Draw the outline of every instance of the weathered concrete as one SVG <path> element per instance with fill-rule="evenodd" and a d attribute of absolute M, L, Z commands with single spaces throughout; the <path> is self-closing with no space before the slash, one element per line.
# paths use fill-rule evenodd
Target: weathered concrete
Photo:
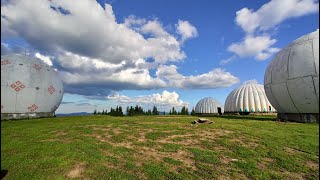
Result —
<path fill-rule="evenodd" d="M 313 113 L 300 114 L 298 113 L 278 113 L 277 118 L 281 120 L 291 121 L 305 123 L 319 123 L 319 114 Z"/>
<path fill-rule="evenodd" d="M 53 117 L 55 114 L 52 112 L 38 112 L 34 113 L 1 113 L 1 120 L 6 120 L 27 119 L 36 118 L 49 117 Z"/>
<path fill-rule="evenodd" d="M 276 117 L 277 113 L 272 112 L 262 113 L 254 112 L 256 113 L 249 112 L 251 113 L 245 114 L 237 112 L 225 112 L 224 115 L 255 115 L 259 116 L 264 115 L 275 115 Z"/>

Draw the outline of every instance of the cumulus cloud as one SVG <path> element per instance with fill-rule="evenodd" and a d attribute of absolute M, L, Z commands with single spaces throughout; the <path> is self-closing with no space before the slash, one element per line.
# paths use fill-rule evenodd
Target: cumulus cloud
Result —
<path fill-rule="evenodd" d="M 37 52 L 35 56 L 43 60 L 58 69 L 58 73 L 64 84 L 66 93 L 78 94 L 93 98 L 99 98 L 110 95 L 113 91 L 168 88 L 205 88 L 228 87 L 239 80 L 224 70 L 216 70 L 197 76 L 185 76 L 175 71 L 175 76 L 182 78 L 175 80 L 170 80 L 163 73 L 164 68 L 169 63 L 181 61 L 187 56 L 181 49 L 181 42 L 197 36 L 197 29 L 187 21 L 179 20 L 176 27 L 178 33 L 181 37 L 177 38 L 166 30 L 158 19 L 151 20 L 137 17 L 133 15 L 127 17 L 123 23 L 118 23 L 111 5 L 107 4 L 103 7 L 95 1 L 89 0 L 75 1 L 69 0 L 60 1 L 54 0 L 49 1 L 35 0 L 31 3 L 21 0 L 15 0 L 1 5 L 1 34 L 7 37 L 14 36 L 21 38 Z M 163 71 L 157 75 L 151 75 L 150 70 Z M 6 52 L 6 45 L 2 44 L 2 52 Z M 178 81 L 177 85 L 172 81 Z"/>
<path fill-rule="evenodd" d="M 265 31 L 273 27 L 290 18 L 298 17 L 309 14 L 314 13 L 319 11 L 319 3 L 314 0 L 272 0 L 262 6 L 256 11 L 249 9 L 246 7 L 236 12 L 236 23 L 247 33 L 253 33 L 257 29 Z"/>
<path fill-rule="evenodd" d="M 136 60 L 140 58 L 152 58 L 161 62 L 181 60 L 185 57 L 184 53 L 180 48 L 179 42 L 171 35 L 164 31 L 157 22 L 151 21 L 144 25 L 142 29 L 146 32 L 151 32 L 158 35 L 152 38 L 145 38 L 140 34 L 124 25 L 117 22 L 110 4 L 105 4 L 104 10 L 96 1 L 84 0 L 75 3 L 71 0 L 61 1 L 49 1 L 35 0 L 32 4 L 22 0 L 16 0 L 1 7 L 1 25 L 8 31 L 12 31 L 16 34 L 23 37 L 28 42 L 40 50 L 51 51 L 63 50 L 68 51 L 91 58 L 96 58 L 106 62 L 117 63 L 124 61 Z M 70 13 L 66 14 L 56 10 L 57 8 L 64 9 Z M 159 34 L 166 34 L 166 36 L 159 36 Z"/>
<path fill-rule="evenodd" d="M 35 57 L 39 58 L 41 60 L 50 66 L 52 66 L 53 65 L 51 60 L 50 57 L 51 56 L 46 56 L 39 53 L 35 53 Z"/>
<path fill-rule="evenodd" d="M 161 93 L 163 94 L 156 93 L 154 94 L 141 96 L 131 97 L 126 96 L 115 93 L 107 97 L 108 100 L 113 100 L 119 103 L 126 104 L 130 104 L 145 105 L 169 107 L 179 107 L 186 106 L 186 107 L 190 104 L 187 102 L 185 102 L 180 99 L 179 100 L 179 95 L 175 91 L 171 92 L 165 90 Z"/>
<path fill-rule="evenodd" d="M 159 67 L 156 73 L 157 77 L 166 80 L 169 86 L 174 87 L 186 89 L 204 89 L 215 88 L 228 87 L 238 82 L 240 80 L 239 79 L 223 69 L 217 68 L 207 73 L 202 74 L 193 76 L 193 75 L 189 76 L 185 76 L 179 73 L 178 73 L 176 65 L 172 65 L 168 66 L 164 65 L 160 67 Z"/>
<path fill-rule="evenodd" d="M 236 56 L 234 55 L 226 59 L 222 59 L 219 64 L 222 65 L 228 64 L 229 63 L 235 60 L 236 58 Z"/>
<path fill-rule="evenodd" d="M 1 55 L 5 55 L 10 53 L 10 48 L 9 50 L 8 44 L 4 43 L 1 42 Z"/>
<path fill-rule="evenodd" d="M 186 41 L 188 39 L 193 38 L 198 36 L 198 33 L 196 28 L 191 24 L 187 21 L 184 21 L 180 20 L 179 19 L 178 24 L 176 24 L 177 31 L 181 36 L 181 41 L 182 43 Z"/>
<path fill-rule="evenodd" d="M 253 57 L 257 60 L 265 60 L 275 53 L 279 51 L 279 48 L 273 47 L 277 40 L 273 38 L 268 34 L 267 30 L 271 29 L 288 19 L 302 16 L 317 12 L 319 11 L 319 3 L 314 0 L 271 0 L 271 1 L 261 6 L 259 9 L 255 11 L 246 7 L 241 9 L 236 12 L 236 16 L 235 20 L 236 24 L 242 28 L 246 34 L 241 42 L 233 43 L 226 48 L 240 57 Z M 260 33 L 261 33 L 261 31 L 263 35 L 255 35 Z"/>
<path fill-rule="evenodd" d="M 271 46 L 276 43 L 277 39 L 271 39 L 271 37 L 267 35 L 262 36 L 258 36 L 254 37 L 249 35 L 245 37 L 245 39 L 241 42 L 237 43 L 233 43 L 228 47 L 228 51 L 234 52 L 236 54 L 241 57 L 255 57 L 255 59 L 260 60 L 264 60 L 268 58 L 274 53 L 279 51 L 281 49 L 276 48 L 272 48 Z"/>

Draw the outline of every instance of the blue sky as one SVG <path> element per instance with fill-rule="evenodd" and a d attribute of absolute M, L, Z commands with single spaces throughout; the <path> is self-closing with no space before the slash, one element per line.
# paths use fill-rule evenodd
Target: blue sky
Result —
<path fill-rule="evenodd" d="M 36 0 L 31 4 L 17 0 L 1 2 L 1 54 L 22 52 L 25 46 L 28 50 L 28 54 L 36 56 L 49 63 L 56 69 L 64 84 L 65 94 L 57 113 L 67 113 L 83 111 L 91 112 L 95 109 L 101 110 L 119 105 L 125 106 L 138 104 L 146 108 L 156 105 L 163 111 L 173 106 L 178 107 L 185 105 L 191 109 L 202 97 L 213 97 L 223 104 L 228 94 L 236 87 L 249 80 L 255 80 L 263 84 L 264 73 L 274 54 L 294 40 L 303 35 L 314 31 L 319 28 L 319 6 L 318 1 L 308 0 L 290 0 L 254 1 L 248 0 L 230 1 L 191 0 L 157 1 L 144 0 L 134 1 L 107 0 L 97 1 L 40 1 Z M 53 10 L 58 8 L 67 10 L 70 14 Z"/>

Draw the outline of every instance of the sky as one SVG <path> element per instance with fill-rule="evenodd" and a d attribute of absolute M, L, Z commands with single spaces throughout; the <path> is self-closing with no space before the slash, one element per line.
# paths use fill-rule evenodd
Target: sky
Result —
<path fill-rule="evenodd" d="M 56 70 L 64 85 L 64 96 L 56 113 L 89 112 L 107 110 L 118 105 L 122 107 L 140 105 L 146 110 L 156 105 L 160 111 L 168 111 L 173 107 L 179 110 L 184 105 L 191 110 L 199 100 L 205 97 L 213 97 L 223 105 L 226 98 L 231 91 L 247 81 L 253 81 L 263 84 L 265 70 L 276 53 L 296 39 L 319 28 L 319 2 L 315 0 L 236 0 L 213 1 L 209 0 L 132 0 L 128 1 L 114 0 L 35 0 L 31 1 L 19 0 L 1 0 L 1 55 L 15 53 L 22 53 L 39 58 Z"/>

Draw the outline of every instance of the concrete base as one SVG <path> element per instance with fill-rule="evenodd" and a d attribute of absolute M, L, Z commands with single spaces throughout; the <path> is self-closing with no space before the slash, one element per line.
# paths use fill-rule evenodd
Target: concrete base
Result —
<path fill-rule="evenodd" d="M 47 117 L 53 117 L 54 115 L 54 113 L 50 112 L 38 112 L 36 113 L 1 113 L 1 120 L 5 120 L 22 119 L 38 118 Z"/>
<path fill-rule="evenodd" d="M 277 114 L 278 113 L 272 112 L 263 113 L 253 112 L 247 113 L 233 112 L 225 112 L 224 115 L 260 115 L 258 116 L 263 115 L 272 115 L 276 116 Z"/>
<path fill-rule="evenodd" d="M 289 113 L 278 113 L 277 118 L 281 120 L 291 121 L 305 123 L 319 123 L 319 114 L 311 113 L 305 114 Z"/>

